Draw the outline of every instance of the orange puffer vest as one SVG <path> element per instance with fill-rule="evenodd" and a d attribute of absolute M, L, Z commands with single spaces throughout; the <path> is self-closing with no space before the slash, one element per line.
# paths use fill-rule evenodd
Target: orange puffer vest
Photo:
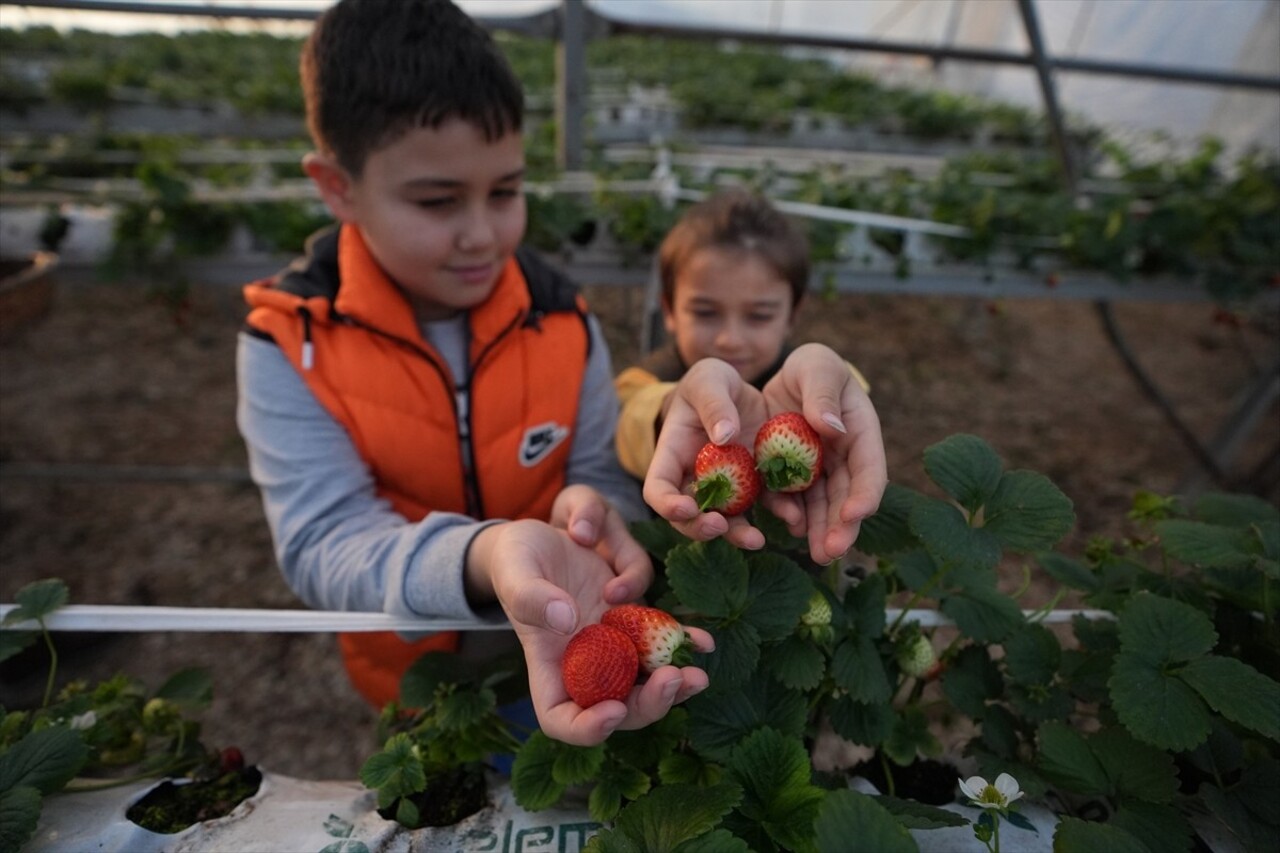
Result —
<path fill-rule="evenodd" d="M 480 519 L 548 518 L 554 498 L 563 487 L 590 339 L 583 302 L 570 282 L 531 254 L 520 251 L 506 266 L 489 300 L 469 312 L 470 387 L 459 386 L 443 359 L 423 338 L 409 301 L 378 267 L 356 227 L 346 226 L 313 236 L 304 262 L 275 277 L 245 286 L 248 332 L 274 340 L 327 411 L 344 426 L 375 479 L 379 494 L 411 523 L 434 511 L 461 512 Z M 342 634 L 343 656 L 355 687 L 377 708 L 398 696 L 400 676 L 424 650 L 456 648 L 456 634 L 435 635 L 417 643 L 403 643 L 393 634 Z M 462 453 L 462 436 L 470 434 L 474 466 L 467 472 Z"/>

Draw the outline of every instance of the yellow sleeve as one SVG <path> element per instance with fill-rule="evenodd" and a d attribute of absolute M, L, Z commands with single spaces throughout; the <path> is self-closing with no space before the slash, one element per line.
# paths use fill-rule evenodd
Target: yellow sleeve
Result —
<path fill-rule="evenodd" d="M 622 372 L 615 380 L 615 387 L 621 403 L 615 442 L 619 460 L 624 470 L 640 480 L 644 478 L 655 451 L 657 434 L 656 424 L 666 397 L 675 388 L 675 383 L 659 382 L 654 375 L 640 368 L 632 367 Z"/>
<path fill-rule="evenodd" d="M 848 362 L 846 362 L 852 374 L 865 393 L 870 393 L 871 387 L 869 383 L 863 375 L 855 366 Z"/>

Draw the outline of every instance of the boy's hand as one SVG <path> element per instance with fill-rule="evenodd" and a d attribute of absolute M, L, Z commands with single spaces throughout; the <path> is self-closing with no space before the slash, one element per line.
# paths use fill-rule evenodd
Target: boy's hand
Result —
<path fill-rule="evenodd" d="M 775 503 L 770 508 L 787 523 L 793 535 L 807 535 L 812 559 L 822 565 L 843 555 L 855 542 L 862 520 L 876 512 L 887 484 L 887 468 L 879 420 L 872 403 L 843 358 L 827 346 L 808 343 L 797 348 L 763 390 L 768 412 L 800 411 L 822 437 L 824 446 L 824 476 L 804 493 L 773 496 L 794 506 L 785 509 Z M 802 523 L 792 523 L 799 513 Z"/>
<path fill-rule="evenodd" d="M 743 381 L 734 366 L 718 359 L 706 358 L 698 361 L 686 372 L 672 393 L 643 489 L 643 496 L 648 505 L 686 536 L 700 541 L 724 536 L 737 547 L 759 550 L 764 544 L 763 533 L 751 525 L 745 516 L 726 517 L 719 512 L 702 512 L 693 498 L 682 487 L 693 479 L 694 462 L 700 449 L 710 440 L 721 445 L 735 440 L 750 448 L 756 432 L 767 418 L 764 396 Z M 792 521 L 800 521 L 799 510 L 794 510 Z"/>
<path fill-rule="evenodd" d="M 707 688 L 707 674 L 697 667 L 661 667 L 644 684 L 634 687 L 626 703 L 607 700 L 584 710 L 569 698 L 559 665 L 571 635 L 585 625 L 597 622 L 609 606 L 605 601 L 604 588 L 615 579 L 614 570 L 600 553 L 577 544 L 563 531 L 541 522 L 527 520 L 496 524 L 477 534 L 468 557 L 468 580 L 474 595 L 492 594 L 504 609 L 523 647 L 528 668 L 531 697 L 540 725 L 547 735 L 567 743 L 582 745 L 599 744 L 615 730 L 642 728 L 663 717 L 672 706 Z M 688 629 L 697 650 L 709 651 L 715 646 L 706 631 Z"/>
<path fill-rule="evenodd" d="M 693 498 L 681 490 L 690 479 L 696 453 L 709 438 L 720 443 L 732 439 L 751 447 L 757 430 L 771 414 L 799 410 L 824 439 L 824 475 L 807 491 L 797 494 L 766 493 L 761 500 L 768 509 L 785 522 L 792 535 L 807 536 L 813 560 L 824 565 L 845 553 L 856 539 L 861 520 L 876 511 L 888 480 L 879 421 L 870 400 L 841 356 L 826 346 L 808 343 L 796 349 L 761 394 L 745 382 L 730 364 L 711 358 L 698 361 L 676 385 L 644 486 L 645 501 L 689 538 L 704 540 L 723 535 L 740 548 L 763 548 L 764 536 L 743 517 L 726 519 L 718 513 L 700 513 Z"/>
<path fill-rule="evenodd" d="M 550 521 L 553 527 L 565 530 L 573 541 L 584 547 L 594 549 L 612 568 L 615 577 L 604 586 L 604 598 L 607 604 L 616 605 L 636 600 L 653 580 L 652 564 L 646 551 L 630 534 L 625 520 L 599 492 L 589 486 L 577 484 L 568 486 L 559 493 L 553 505 Z"/>

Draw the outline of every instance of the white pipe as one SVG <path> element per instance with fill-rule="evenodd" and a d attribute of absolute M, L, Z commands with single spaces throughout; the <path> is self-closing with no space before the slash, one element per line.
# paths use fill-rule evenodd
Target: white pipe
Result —
<path fill-rule="evenodd" d="M 385 631 L 420 632 L 490 630 L 508 630 L 510 623 L 470 620 L 398 617 L 378 613 L 324 611 L 109 605 L 67 605 L 46 616 L 43 623 L 51 631 L 147 632 L 152 631 L 207 632 L 312 633 Z M 1039 619 L 1043 624 L 1066 623 L 1078 615 L 1088 619 L 1115 619 L 1114 614 L 1101 610 L 1052 610 Z M 908 610 L 904 621 L 927 627 L 951 626 L 953 622 L 938 611 L 927 609 Z M 0 626 L 0 630 L 38 630 L 38 623 L 29 621 Z M 14 604 L 0 604 L 0 621 L 18 606 Z M 885 617 L 890 621 L 896 620 L 903 611 L 889 608 Z M 1024 610 L 1024 616 L 1031 617 L 1040 611 Z"/>
<path fill-rule="evenodd" d="M 303 633 L 392 631 L 409 632 L 432 632 L 454 630 L 502 630 L 511 628 L 509 623 L 473 620 L 397 617 L 380 613 L 323 611 L 149 606 L 67 605 L 44 617 L 45 626 L 52 631 L 88 631 L 143 632 L 149 631 Z M 38 623 L 29 621 L 3 626 L 3 630 L 38 630 Z M 0 604 L 0 620 L 18 605 Z"/>

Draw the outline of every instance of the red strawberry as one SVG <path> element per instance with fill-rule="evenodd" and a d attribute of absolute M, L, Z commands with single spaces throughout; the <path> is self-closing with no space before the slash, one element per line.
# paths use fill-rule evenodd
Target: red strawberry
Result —
<path fill-rule="evenodd" d="M 669 614 L 659 609 L 641 605 L 630 604 L 612 608 L 604 613 L 601 623 L 621 629 L 631 640 L 638 651 L 640 667 L 648 674 L 663 666 L 671 664 L 678 666 L 687 665 L 691 660 L 691 644 L 679 622 Z"/>
<path fill-rule="evenodd" d="M 242 752 L 239 748 L 233 746 L 222 749 L 219 755 L 220 766 L 220 770 L 222 774 L 239 771 L 243 769 L 245 764 Z"/>
<path fill-rule="evenodd" d="M 761 482 L 751 451 L 743 445 L 733 444 L 720 446 L 709 442 L 701 450 L 695 460 L 694 496 L 701 510 L 717 510 L 727 516 L 739 515 L 747 511 L 755 501 L 761 488 Z"/>
<path fill-rule="evenodd" d="M 625 701 L 636 679 L 639 662 L 635 646 L 627 635 L 617 628 L 602 624 L 592 624 L 584 627 L 569 641 L 561 664 L 563 677 L 567 692 L 579 706 L 586 708 L 608 699 Z"/>
<path fill-rule="evenodd" d="M 820 437 L 799 412 L 785 412 L 768 419 L 758 432 L 755 441 L 755 461 L 767 488 L 776 492 L 802 492 L 811 485 L 822 470 L 823 451 Z"/>

